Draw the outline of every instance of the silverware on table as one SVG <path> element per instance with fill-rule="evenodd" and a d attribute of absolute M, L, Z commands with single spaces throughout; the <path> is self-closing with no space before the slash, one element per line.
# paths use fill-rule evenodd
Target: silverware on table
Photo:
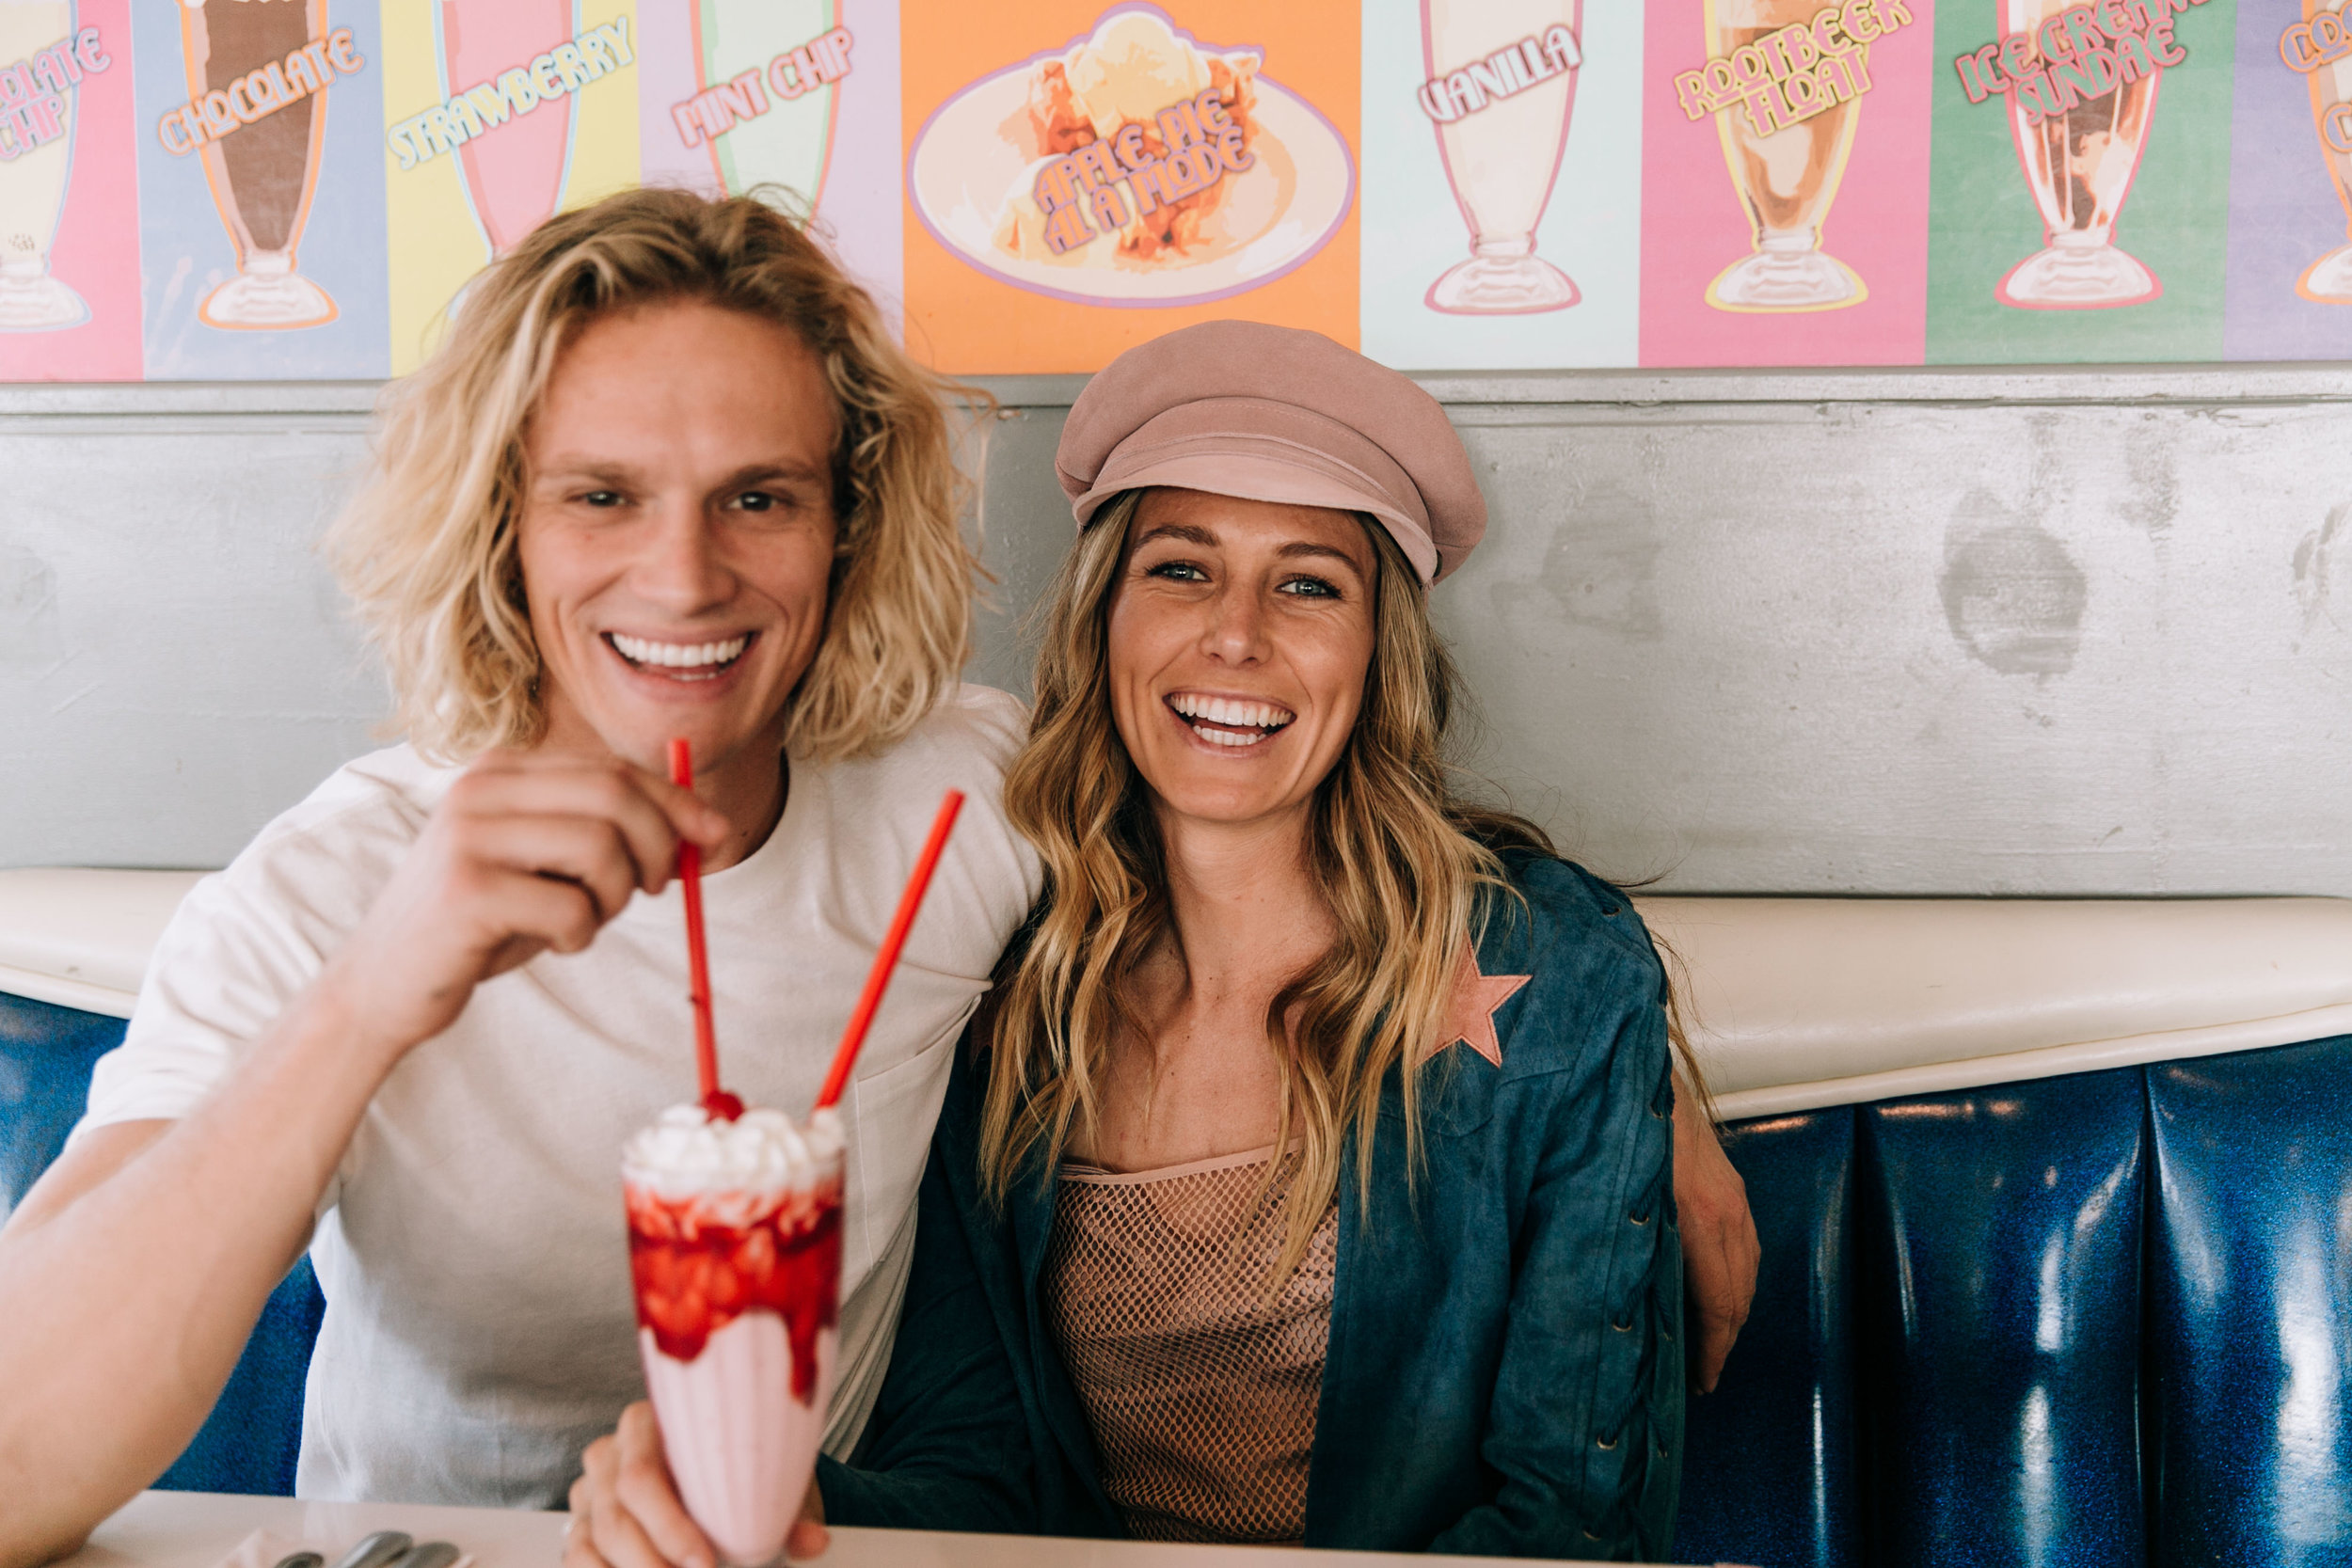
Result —
<path fill-rule="evenodd" d="M 325 1562 L 323 1555 L 315 1551 L 304 1550 L 288 1554 L 274 1564 L 274 1568 L 324 1568 Z"/>
<path fill-rule="evenodd" d="M 453 1568 L 462 1555 L 459 1546 L 445 1541 L 433 1541 L 414 1545 L 396 1560 L 391 1568 Z"/>
<path fill-rule="evenodd" d="M 363 1538 L 335 1563 L 335 1568 L 386 1568 L 408 1552 L 414 1544 L 412 1537 L 401 1531 L 381 1530 Z"/>

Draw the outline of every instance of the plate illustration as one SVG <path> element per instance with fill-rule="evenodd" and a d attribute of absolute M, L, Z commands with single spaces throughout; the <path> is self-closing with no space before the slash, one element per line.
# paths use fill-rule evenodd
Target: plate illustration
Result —
<path fill-rule="evenodd" d="M 1154 8 L 1135 7 L 1105 13 L 1092 38 L 998 71 L 973 83 L 939 107 L 919 131 L 908 161 L 908 188 L 917 216 L 933 236 L 968 264 L 1018 288 L 1063 300 L 1131 309 L 1209 303 L 1257 288 L 1298 267 L 1327 244 L 1352 207 L 1356 174 L 1346 140 L 1309 102 L 1257 72 L 1255 52 L 1218 54 L 1195 46 Z M 1031 193 L 1041 169 L 1070 148 L 1048 146 L 1039 105 L 1059 91 L 1058 113 L 1069 114 L 1069 81 L 1090 82 L 1096 103 L 1122 104 L 1097 117 L 1153 123 L 1133 104 L 1152 103 L 1152 84 L 1187 80 L 1206 84 L 1211 61 L 1220 87 L 1239 75 L 1246 85 L 1248 167 L 1222 174 L 1212 200 L 1188 215 L 1180 239 L 1133 242 L 1106 232 L 1055 255 L 1036 239 L 1041 213 Z M 1138 213 L 1133 177 L 1115 183 L 1123 212 Z"/>

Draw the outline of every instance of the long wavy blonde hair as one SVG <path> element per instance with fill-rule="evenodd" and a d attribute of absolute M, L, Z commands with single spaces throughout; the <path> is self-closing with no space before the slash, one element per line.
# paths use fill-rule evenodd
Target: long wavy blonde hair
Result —
<path fill-rule="evenodd" d="M 635 189 L 548 220 L 470 283 L 445 341 L 426 365 L 387 390 L 370 479 L 327 536 L 326 553 L 392 676 L 399 725 L 426 755 L 455 762 L 494 745 L 529 745 L 544 732 L 540 670 L 517 555 L 516 524 L 527 483 L 524 434 L 561 349 L 594 317 L 652 304 L 697 301 L 773 322 L 791 330 L 819 361 L 841 423 L 832 476 L 838 538 L 823 642 L 789 701 L 787 743 L 822 760 L 877 751 L 904 734 L 958 681 L 968 649 L 977 562 L 958 529 L 961 491 L 945 404 L 950 394 L 986 402 L 914 363 L 897 344 L 879 309 L 791 215 L 754 195 L 713 200 L 679 189 Z"/>
<path fill-rule="evenodd" d="M 1337 1188 L 1346 1134 L 1354 1130 L 1359 1178 L 1368 1195 L 1381 1082 L 1401 1062 L 1408 1161 L 1420 1158 L 1419 1059 L 1438 1037 L 1483 904 L 1480 890 L 1507 891 L 1500 849 L 1552 850 L 1546 834 L 1523 818 L 1465 801 L 1451 787 L 1444 736 L 1456 705 L 1457 679 L 1412 567 L 1383 528 L 1365 522 L 1378 557 L 1374 648 L 1359 716 L 1341 756 L 1311 799 L 1307 857 L 1339 929 L 1330 950 L 1276 994 L 1265 1014 L 1265 1035 L 1280 1064 L 1279 1147 L 1299 1140 L 1276 1278 L 1295 1268 Z M 1120 1029 L 1143 1033 L 1127 985 L 1154 944 L 1173 935 L 1166 870 L 1149 793 L 1116 730 L 1110 698 L 1106 626 L 1131 523 L 1144 491 L 1130 491 L 1108 503 L 1081 537 L 1054 584 L 1038 665 L 1031 736 L 1005 784 L 1009 816 L 1042 855 L 1046 890 L 995 1007 L 980 1158 L 987 1187 L 1001 1202 L 1030 1160 L 1050 1170 L 1073 1139 L 1091 1142 L 1099 1123 L 1110 1042 Z"/>

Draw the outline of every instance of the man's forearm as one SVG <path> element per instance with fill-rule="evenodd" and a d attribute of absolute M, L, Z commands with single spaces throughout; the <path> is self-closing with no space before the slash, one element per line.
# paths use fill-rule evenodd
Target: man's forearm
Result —
<path fill-rule="evenodd" d="M 27 1196 L 0 1237 L 0 1568 L 24 1568 L 72 1548 L 98 1521 L 159 1475 L 203 1422 L 272 1290 L 306 1243 L 316 1204 L 389 1064 L 354 1050 L 334 997 L 315 989 L 295 1003 L 218 1092 L 180 1123 L 103 1128 L 78 1143 Z"/>

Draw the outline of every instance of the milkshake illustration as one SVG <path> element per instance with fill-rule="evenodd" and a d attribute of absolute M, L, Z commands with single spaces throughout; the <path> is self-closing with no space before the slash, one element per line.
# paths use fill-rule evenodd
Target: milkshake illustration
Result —
<path fill-rule="evenodd" d="M 629 1141 L 622 1161 L 632 1271 L 646 1381 L 671 1468 L 688 1511 L 731 1565 L 758 1568 L 778 1559 L 814 1473 L 837 1364 L 844 1132 L 836 1112 L 818 1108 L 802 1128 L 781 1112 L 755 1109 L 726 1120 L 696 1104 L 673 1107 Z"/>
<path fill-rule="evenodd" d="M 1743 108 L 1737 106 L 1716 114 L 1723 151 L 1754 234 L 1755 253 L 1735 262 L 1713 280 L 1705 297 L 1716 309 L 1740 312 L 1813 311 L 1856 305 L 1867 297 L 1860 277 L 1822 250 L 1822 228 L 1849 158 L 1859 119 L 1860 101 L 1856 95 L 1766 134 L 1758 134 Z M 1791 24 L 1810 22 L 1824 0 L 1707 0 L 1707 33 L 1713 55 L 1726 58 Z M 1867 46 L 1855 45 L 1855 51 L 1867 63 Z"/>
<path fill-rule="evenodd" d="M 0 331 L 43 331 L 73 326 L 88 319 L 88 307 L 72 289 L 48 273 L 49 253 L 62 212 L 72 168 L 72 123 L 78 87 L 56 95 L 65 134 L 0 162 Z M 74 35 L 73 7 L 66 0 L 0 0 L 0 65 L 19 61 Z"/>
<path fill-rule="evenodd" d="M 469 201 L 492 255 L 501 254 L 555 213 L 567 176 L 575 119 L 574 94 L 562 92 L 462 143 L 457 151 Z M 498 78 L 579 33 L 576 0 L 440 0 L 436 11 L 443 100 Z"/>
<path fill-rule="evenodd" d="M 2025 309 L 2085 309 L 2129 305 L 2158 297 L 2162 285 L 2143 264 L 2113 245 L 2113 230 L 2144 148 L 2162 78 L 2160 69 L 2038 124 L 2029 124 L 2018 93 L 2009 94 L 2011 130 L 2024 172 L 2045 226 L 2045 248 L 2020 263 L 2002 279 L 1995 292 L 2001 303 Z M 2069 10 L 2073 0 L 1997 0 L 2006 33 L 2036 35 L 2042 22 Z"/>
<path fill-rule="evenodd" d="M 2306 71 L 2315 131 L 2319 138 L 2322 157 L 2347 216 L 2347 236 L 2352 238 L 2352 55 Z M 2352 304 L 2352 242 L 2330 250 L 2310 264 L 2298 279 L 2297 292 L 2304 298 L 2324 304 Z M 2303 0 L 2303 18 L 2306 24 L 2323 14 L 2342 17 L 2344 0 Z"/>
<path fill-rule="evenodd" d="M 216 140 L 207 140 L 199 150 L 217 208 L 236 249 L 238 275 L 212 292 L 199 308 L 200 321 L 227 329 L 287 329 L 320 325 L 337 319 L 338 308 L 326 292 L 296 270 L 296 249 L 315 190 L 323 147 L 327 93 L 310 92 Z M 230 86 L 327 34 L 328 0 L 182 0 L 182 30 L 189 92 L 196 100 Z"/>
<path fill-rule="evenodd" d="M 824 80 L 805 47 L 834 32 L 841 23 L 839 0 L 760 0 L 755 4 L 724 4 L 720 0 L 690 0 L 699 86 L 707 88 L 731 81 L 748 71 L 759 71 L 767 110 L 705 140 L 716 177 L 726 192 L 739 195 L 759 182 L 777 182 L 803 197 L 812 212 L 820 199 L 833 140 L 840 83 Z"/>
<path fill-rule="evenodd" d="M 1437 310 L 1467 314 L 1534 313 L 1576 305 L 1580 291 L 1565 274 L 1535 254 L 1535 231 L 1549 200 L 1565 147 L 1579 68 L 1581 0 L 1422 0 L 1423 55 L 1429 80 L 1422 90 L 1422 109 L 1432 119 L 1447 176 L 1470 234 L 1470 257 L 1443 273 L 1428 290 L 1424 303 Z"/>

